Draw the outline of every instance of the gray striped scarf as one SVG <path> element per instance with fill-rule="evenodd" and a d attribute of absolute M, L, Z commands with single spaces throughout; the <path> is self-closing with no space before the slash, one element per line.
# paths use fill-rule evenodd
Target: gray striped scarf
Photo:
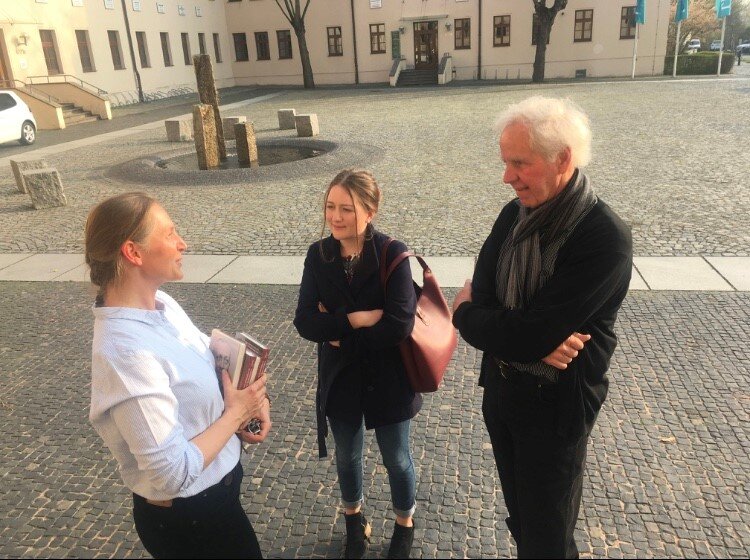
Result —
<path fill-rule="evenodd" d="M 501 247 L 496 270 L 496 293 L 501 306 L 510 309 L 524 309 L 529 305 L 537 291 L 545 284 L 553 273 L 558 251 L 578 224 L 596 204 L 597 198 L 584 174 L 577 170 L 568 184 L 556 197 L 533 209 L 520 206 L 516 223 Z M 509 362 L 511 366 L 518 370 L 557 381 L 559 370 L 540 361 L 528 363 Z"/>

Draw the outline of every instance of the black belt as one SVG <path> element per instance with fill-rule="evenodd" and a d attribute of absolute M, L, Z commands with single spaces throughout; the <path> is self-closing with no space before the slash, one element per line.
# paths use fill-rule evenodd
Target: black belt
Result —
<path fill-rule="evenodd" d="M 549 385 L 556 385 L 556 382 L 549 379 L 547 377 L 534 375 L 530 373 L 521 371 L 515 368 L 508 363 L 497 358 L 493 358 L 498 368 L 499 377 L 513 384 L 537 387 Z"/>

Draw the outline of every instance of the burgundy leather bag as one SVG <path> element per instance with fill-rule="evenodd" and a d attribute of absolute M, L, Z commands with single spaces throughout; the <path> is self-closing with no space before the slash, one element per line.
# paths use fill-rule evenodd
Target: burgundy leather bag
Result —
<path fill-rule="evenodd" d="M 457 335 L 452 323 L 450 309 L 433 273 L 423 258 L 409 251 L 398 254 L 388 266 L 386 262 L 387 250 L 394 238 L 389 238 L 383 246 L 380 261 L 380 274 L 381 284 L 385 293 L 388 279 L 397 266 L 406 258 L 415 257 L 423 269 L 423 286 L 413 283 L 417 299 L 416 313 L 413 331 L 409 337 L 400 344 L 400 351 L 410 384 L 414 391 L 423 393 L 437 391 L 457 345 Z"/>

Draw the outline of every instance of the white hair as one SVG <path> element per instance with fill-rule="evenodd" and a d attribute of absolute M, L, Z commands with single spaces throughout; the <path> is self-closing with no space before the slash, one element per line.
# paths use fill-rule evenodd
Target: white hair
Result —
<path fill-rule="evenodd" d="M 585 167 L 591 160 L 591 131 L 587 115 L 570 100 L 537 96 L 533 96 L 515 104 L 510 105 L 498 117 L 493 128 L 499 137 L 508 125 L 519 123 L 527 126 L 531 149 L 544 157 L 549 161 L 553 161 L 557 155 L 567 147 L 571 150 L 572 162 L 575 167 Z"/>

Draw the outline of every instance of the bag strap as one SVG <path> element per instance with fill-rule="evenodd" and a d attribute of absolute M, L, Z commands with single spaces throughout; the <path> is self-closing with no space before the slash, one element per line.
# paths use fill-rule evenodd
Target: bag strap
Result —
<path fill-rule="evenodd" d="M 389 237 L 386 241 L 381 250 L 380 261 L 380 280 L 385 294 L 387 282 L 393 272 L 402 261 L 410 257 L 416 258 L 420 264 L 423 270 L 423 274 L 431 273 L 431 270 L 422 257 L 411 251 L 405 251 L 397 255 L 391 263 L 390 265 L 387 265 L 387 251 L 394 238 Z"/>

